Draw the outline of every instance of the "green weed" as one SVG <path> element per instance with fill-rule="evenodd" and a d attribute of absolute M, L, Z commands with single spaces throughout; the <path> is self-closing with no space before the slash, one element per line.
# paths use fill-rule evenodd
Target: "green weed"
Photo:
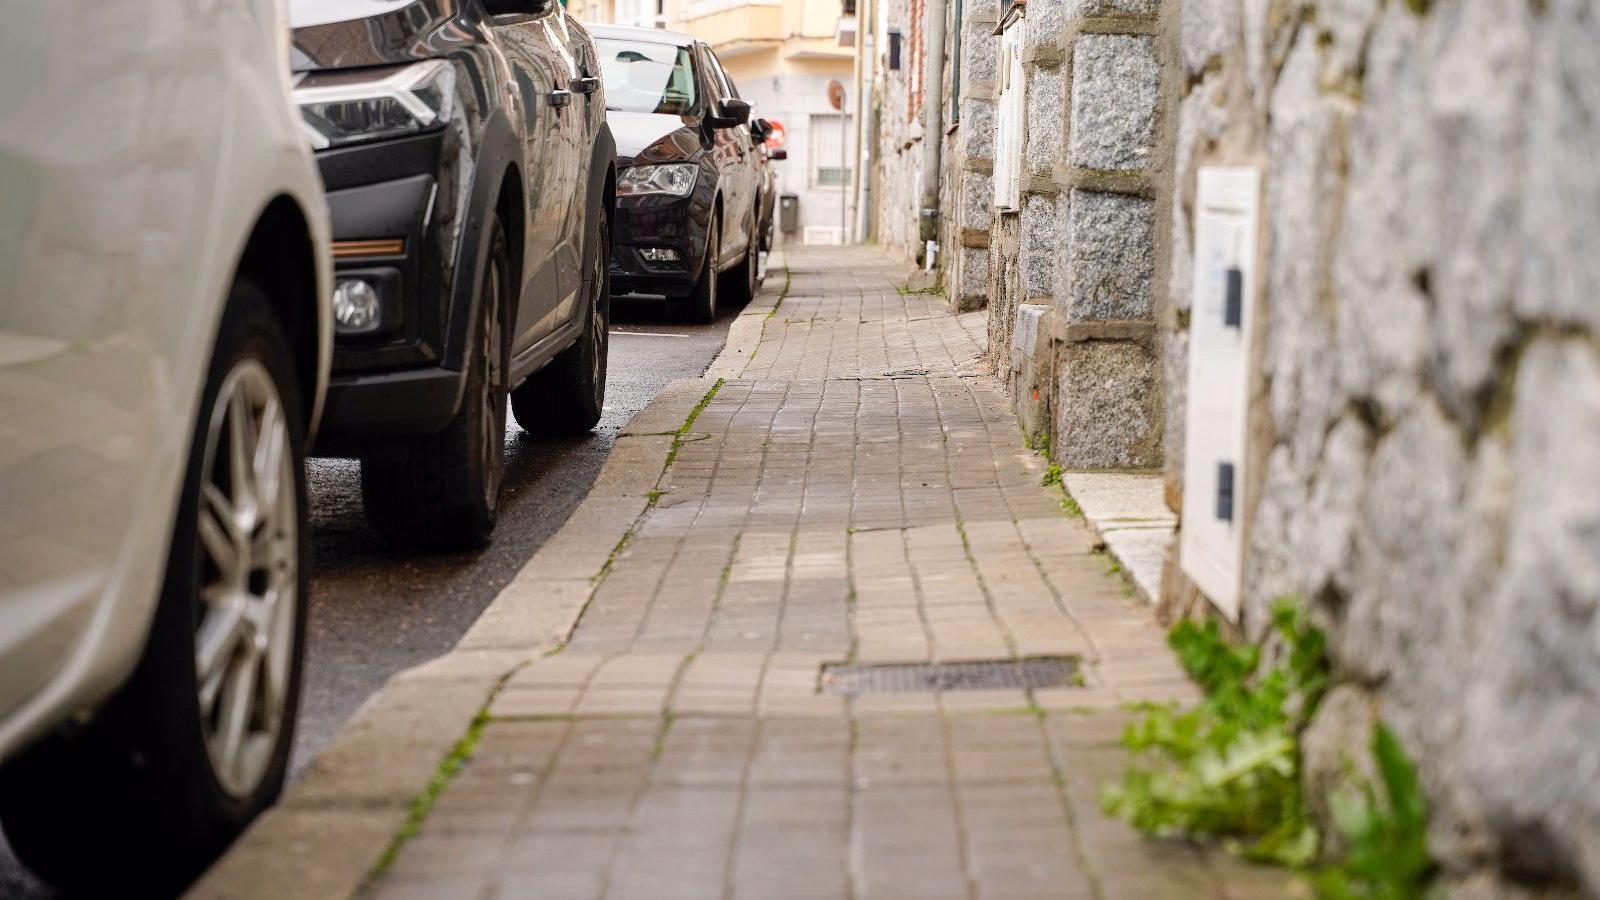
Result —
<path fill-rule="evenodd" d="M 1378 787 L 1368 783 L 1330 796 L 1334 824 L 1344 839 L 1345 852 L 1339 861 L 1318 871 L 1311 880 L 1317 896 L 1326 900 L 1416 900 L 1429 896 L 1434 869 L 1426 844 L 1427 805 L 1414 766 L 1396 737 L 1381 723 L 1373 735 L 1371 750 L 1383 792 L 1380 799 Z"/>
<path fill-rule="evenodd" d="M 1290 649 L 1263 669 L 1260 646 L 1233 646 L 1222 638 L 1217 622 L 1181 622 L 1169 633 L 1169 644 L 1205 696 L 1192 710 L 1146 704 L 1143 718 L 1128 726 L 1123 742 L 1137 756 L 1119 784 L 1108 786 L 1102 793 L 1103 809 L 1151 835 L 1206 834 L 1225 838 L 1231 847 L 1249 858 L 1298 866 L 1309 864 L 1317 852 L 1317 834 L 1307 815 L 1300 790 L 1297 735 L 1327 685 L 1323 635 L 1307 624 L 1296 606 L 1284 600 L 1274 610 L 1274 628 Z"/>
<path fill-rule="evenodd" d="M 1169 632 L 1169 643 L 1204 697 L 1191 709 L 1145 704 L 1142 717 L 1127 728 L 1122 741 L 1136 756 L 1120 782 L 1103 787 L 1102 808 L 1150 835 L 1207 835 L 1222 838 L 1229 849 L 1250 858 L 1304 869 L 1317 896 L 1326 900 L 1419 900 L 1429 896 L 1435 870 L 1426 845 L 1426 802 L 1413 765 L 1395 736 L 1380 723 L 1370 746 L 1380 784 L 1365 783 L 1330 797 L 1333 819 L 1346 848 L 1337 858 L 1318 860 L 1321 839 L 1308 814 L 1301 789 L 1299 736 L 1329 684 L 1325 639 L 1293 601 L 1284 598 L 1273 607 L 1273 629 L 1283 646 L 1268 662 L 1260 645 L 1227 643 L 1216 622 L 1181 622 Z"/>

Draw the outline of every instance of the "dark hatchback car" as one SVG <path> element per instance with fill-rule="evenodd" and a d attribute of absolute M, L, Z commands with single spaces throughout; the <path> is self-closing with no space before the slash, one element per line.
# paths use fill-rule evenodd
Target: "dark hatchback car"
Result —
<path fill-rule="evenodd" d="M 591 25 L 606 90 L 608 116 L 618 144 L 617 208 L 612 230 L 611 278 L 614 293 L 664 294 L 692 321 L 710 321 L 715 317 L 723 285 L 733 303 L 746 302 L 757 286 L 762 178 L 757 147 L 749 126 L 750 108 L 709 47 L 687 35 L 646 28 Z"/>
<path fill-rule="evenodd" d="M 576 434 L 593 428 L 602 412 L 607 361 L 609 220 L 615 204 L 615 154 L 593 42 L 555 0 L 298 0 L 292 5 L 294 92 L 326 186 L 334 238 L 336 343 L 318 454 L 359 457 L 367 520 L 387 539 L 399 545 L 448 550 L 486 542 L 495 524 L 503 471 L 507 396 L 520 426 L 532 431 Z"/>

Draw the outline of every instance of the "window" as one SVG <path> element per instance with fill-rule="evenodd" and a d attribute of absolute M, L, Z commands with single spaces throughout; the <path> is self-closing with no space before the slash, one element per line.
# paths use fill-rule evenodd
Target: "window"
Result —
<path fill-rule="evenodd" d="M 730 76 L 725 71 L 716 55 L 708 49 L 704 50 L 707 70 L 711 81 L 721 98 L 740 98 Z"/>
<path fill-rule="evenodd" d="M 817 114 L 809 117 L 809 152 L 811 163 L 811 186 L 816 187 L 830 187 L 843 188 L 851 182 L 846 143 L 851 127 L 851 117 L 835 114 Z"/>
<path fill-rule="evenodd" d="M 689 20 L 745 6 L 782 6 L 782 0 L 690 0 L 679 7 L 682 19 Z"/>
<path fill-rule="evenodd" d="M 608 108 L 623 111 L 687 115 L 695 108 L 697 94 L 689 49 L 667 44 L 597 39 L 595 43 L 605 85 Z"/>
<path fill-rule="evenodd" d="M 656 17 L 651 12 L 652 3 L 648 0 L 616 0 L 614 18 L 616 24 L 631 25 L 650 27 L 654 25 Z"/>

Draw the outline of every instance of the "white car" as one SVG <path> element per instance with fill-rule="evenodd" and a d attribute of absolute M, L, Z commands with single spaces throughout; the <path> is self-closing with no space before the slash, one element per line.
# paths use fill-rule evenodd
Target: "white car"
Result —
<path fill-rule="evenodd" d="M 303 452 L 318 420 L 331 349 L 329 230 L 325 200 L 290 93 L 288 35 L 281 0 L 19 0 L 7 4 L 0 33 L 0 822 L 17 855 L 42 878 L 73 887 L 116 885 L 116 895 L 174 890 L 220 850 L 281 790 L 298 704 L 307 584 Z"/>

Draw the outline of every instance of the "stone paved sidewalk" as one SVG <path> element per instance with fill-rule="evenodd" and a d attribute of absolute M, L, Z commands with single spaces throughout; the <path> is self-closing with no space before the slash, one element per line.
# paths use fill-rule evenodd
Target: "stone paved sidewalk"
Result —
<path fill-rule="evenodd" d="M 1147 609 L 1132 602 L 1081 523 L 1063 514 L 1057 489 L 1040 487 L 1045 463 L 1024 448 L 1017 425 L 982 359 L 983 314 L 949 315 L 940 297 L 901 291 L 907 271 L 869 250 L 830 248 L 791 253 L 788 289 L 753 345 L 717 363 L 728 376 L 681 436 L 650 505 L 605 567 L 565 646 L 516 669 L 491 697 L 470 759 L 440 794 L 417 833 L 364 890 L 373 898 L 940 898 L 1284 897 L 1282 875 L 1181 843 L 1144 841 L 1097 810 L 1098 786 L 1119 772 L 1123 701 L 1188 697 L 1190 692 Z M 987 660 L 1062 655 L 1081 659 L 1083 685 L 1035 690 L 836 694 L 818 690 L 823 663 Z"/>

